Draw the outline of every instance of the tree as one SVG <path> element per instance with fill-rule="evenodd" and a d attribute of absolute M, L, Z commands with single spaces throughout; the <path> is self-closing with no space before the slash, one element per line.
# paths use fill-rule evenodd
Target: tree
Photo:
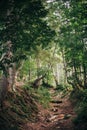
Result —
<path fill-rule="evenodd" d="M 86 34 L 87 34 L 86 27 L 87 29 L 86 25 L 87 21 L 86 16 L 87 11 L 86 8 L 86 2 L 85 0 L 77 1 L 69 0 L 59 1 L 55 0 L 47 3 L 47 7 L 50 11 L 50 13 L 47 18 L 48 21 L 52 28 L 54 28 L 56 32 L 55 41 L 59 46 L 62 53 L 64 64 L 65 74 L 67 78 L 68 82 L 68 83 L 72 84 L 75 88 L 75 85 L 77 89 L 79 87 L 83 88 L 87 88 L 86 83 L 87 85 L 87 70 L 86 65 L 87 67 L 87 61 L 86 56 L 87 50 L 86 41 L 87 43 Z"/>
<path fill-rule="evenodd" d="M 5 75 L 9 75 L 7 70 L 4 71 L 3 68 L 2 55 L 7 51 L 5 50 L 9 47 L 6 46 L 9 40 L 11 42 L 11 46 L 10 50 L 12 54 L 12 56 L 9 62 L 10 62 L 11 65 L 15 63 L 16 64 L 22 60 L 22 59 L 26 58 L 26 52 L 30 50 L 31 47 L 35 48 L 36 45 L 39 44 L 37 45 L 43 44 L 43 47 L 48 44 L 51 39 L 52 36 L 53 38 L 54 33 L 46 23 L 42 18 L 46 16 L 47 12 L 44 8 L 41 1 L 39 0 L 34 0 L 36 1 L 30 0 L 31 1 L 25 0 L 25 1 L 23 0 L 18 2 L 17 0 L 12 0 L 14 1 L 8 0 L 3 0 L 5 1 L 1 1 L 0 6 L 1 7 L 0 10 L 1 14 L 0 12 L 0 35 L 1 37 L 0 42 L 1 46 L 0 55 L 1 58 L 0 63 L 1 61 L 0 67 L 3 71 Z M 5 64 L 8 65 L 8 67 L 6 68 L 10 68 L 9 67 L 7 60 L 5 60 Z M 4 59 L 9 59 L 7 57 Z"/>

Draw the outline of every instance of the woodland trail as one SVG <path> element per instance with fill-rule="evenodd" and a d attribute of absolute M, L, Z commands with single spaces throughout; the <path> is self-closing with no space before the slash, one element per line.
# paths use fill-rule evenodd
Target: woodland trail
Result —
<path fill-rule="evenodd" d="M 52 88 L 50 91 L 50 92 L 52 96 L 52 100 L 50 104 L 50 107 L 48 109 L 44 109 L 41 105 L 38 105 L 39 111 L 38 116 L 37 114 L 38 119 L 37 122 L 29 122 L 23 126 L 22 127 L 23 130 L 74 130 L 74 126 L 72 122 L 73 119 L 76 115 L 74 111 L 73 105 L 72 104 L 69 99 L 69 95 L 67 95 L 64 97 L 63 98 L 61 93 L 57 96 L 54 95 L 54 91 L 55 92 Z"/>

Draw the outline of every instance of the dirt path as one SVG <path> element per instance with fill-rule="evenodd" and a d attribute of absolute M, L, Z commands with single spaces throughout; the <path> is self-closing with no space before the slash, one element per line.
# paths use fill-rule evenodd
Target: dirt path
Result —
<path fill-rule="evenodd" d="M 74 130 L 74 126 L 72 122 L 72 120 L 75 116 L 74 108 L 73 107 L 69 99 L 68 98 L 69 96 L 68 95 L 62 98 L 61 99 L 61 94 L 60 94 L 57 96 L 53 96 L 54 94 L 54 90 L 51 90 L 50 92 L 52 96 L 52 100 L 50 104 L 50 108 L 46 109 L 42 108 L 42 106 L 38 105 L 39 111 L 38 116 L 37 114 L 38 119 L 37 122 L 33 123 L 29 123 L 29 122 L 23 126 L 23 130 Z"/>

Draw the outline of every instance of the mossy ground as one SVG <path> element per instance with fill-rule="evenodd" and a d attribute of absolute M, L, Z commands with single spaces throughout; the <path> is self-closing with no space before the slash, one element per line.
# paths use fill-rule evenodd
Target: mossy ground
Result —
<path fill-rule="evenodd" d="M 44 88 L 41 86 L 40 88 L 36 89 L 33 88 L 27 85 L 23 86 L 25 87 L 20 87 L 16 88 L 16 92 L 11 92 L 9 91 L 6 98 L 4 102 L 3 109 L 0 109 L 0 130 L 19 130 L 23 129 L 20 127 L 27 122 L 35 122 L 39 119 L 37 119 L 38 109 L 38 105 L 41 104 L 44 108 L 48 108 L 49 107 L 50 97 L 51 99 L 50 95 L 49 90 L 48 88 Z"/>
<path fill-rule="evenodd" d="M 22 89 L 18 89 L 17 92 L 13 93 L 15 92 L 8 92 L 6 99 L 4 102 L 3 109 L 0 109 L 0 130 L 17 130 L 21 129 L 21 124 L 22 124 L 28 121 L 33 121 L 33 123 L 36 119 L 36 115 L 38 112 L 38 111 L 37 107 L 35 103 L 35 99 L 28 93 L 30 92 L 25 89 L 21 88 Z"/>

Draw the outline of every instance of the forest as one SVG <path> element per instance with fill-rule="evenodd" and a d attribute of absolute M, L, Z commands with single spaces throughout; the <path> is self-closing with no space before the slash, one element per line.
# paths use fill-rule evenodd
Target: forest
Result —
<path fill-rule="evenodd" d="M 87 1 L 85 0 L 17 0 L 1 0 L 0 3 L 0 130 L 87 130 Z"/>

